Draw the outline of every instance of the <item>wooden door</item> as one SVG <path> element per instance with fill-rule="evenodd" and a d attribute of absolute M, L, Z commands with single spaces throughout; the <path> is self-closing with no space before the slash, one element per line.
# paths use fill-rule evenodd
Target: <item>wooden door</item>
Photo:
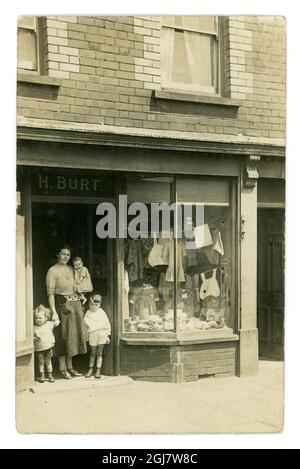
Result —
<path fill-rule="evenodd" d="M 284 249 L 285 210 L 281 209 L 259 209 L 258 212 L 258 318 L 259 342 L 259 352 L 261 357 L 282 360 L 284 357 Z"/>

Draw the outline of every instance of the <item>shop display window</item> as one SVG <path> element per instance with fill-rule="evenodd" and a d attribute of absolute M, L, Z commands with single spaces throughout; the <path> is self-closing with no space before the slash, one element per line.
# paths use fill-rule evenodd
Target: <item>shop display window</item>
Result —
<path fill-rule="evenodd" d="M 231 299 L 233 292 L 232 259 L 234 242 L 232 231 L 231 182 L 223 179 L 203 178 L 162 178 L 145 176 L 137 178 L 131 177 L 127 179 L 128 209 L 132 203 L 143 202 L 147 208 L 140 221 L 143 228 L 138 236 L 132 240 L 130 236 L 124 240 L 124 292 L 122 304 L 123 316 L 123 333 L 155 333 L 208 331 L 218 329 L 231 331 L 234 327 L 234 308 Z M 153 227 L 153 204 L 157 203 L 165 203 L 171 206 L 169 224 L 166 224 L 161 212 Z M 131 219 L 135 217 L 128 214 L 129 232 Z"/>

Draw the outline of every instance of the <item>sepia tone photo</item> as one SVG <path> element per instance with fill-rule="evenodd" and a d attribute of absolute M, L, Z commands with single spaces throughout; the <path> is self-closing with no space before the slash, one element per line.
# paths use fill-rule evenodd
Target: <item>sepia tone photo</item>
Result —
<path fill-rule="evenodd" d="M 16 325 L 16 429 L 23 434 L 132 434 L 279 433 L 284 428 L 284 269 L 285 247 L 285 85 L 286 40 L 285 19 L 280 16 L 19 16 L 15 30 L 18 37 L 17 68 Z"/>

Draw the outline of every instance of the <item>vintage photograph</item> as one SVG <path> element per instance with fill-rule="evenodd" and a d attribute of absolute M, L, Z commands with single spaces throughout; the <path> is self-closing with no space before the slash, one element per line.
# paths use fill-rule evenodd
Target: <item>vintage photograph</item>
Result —
<path fill-rule="evenodd" d="M 284 427 L 284 324 L 286 20 L 282 16 L 18 16 L 16 26 L 17 50 L 16 339 L 16 430 L 23 434 L 241 434 L 282 432 Z"/>

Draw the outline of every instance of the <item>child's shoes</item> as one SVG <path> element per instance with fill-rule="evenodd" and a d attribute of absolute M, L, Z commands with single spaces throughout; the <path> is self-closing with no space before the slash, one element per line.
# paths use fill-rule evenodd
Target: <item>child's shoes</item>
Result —
<path fill-rule="evenodd" d="M 48 373 L 48 378 L 50 383 L 54 383 L 55 381 L 55 380 L 51 372 Z"/>
<path fill-rule="evenodd" d="M 72 378 L 68 371 L 66 370 L 61 370 L 60 372 L 61 376 L 65 379 L 72 379 Z"/>
<path fill-rule="evenodd" d="M 95 378 L 96 378 L 100 379 L 101 377 L 100 368 L 96 368 Z"/>
<path fill-rule="evenodd" d="M 93 374 L 93 368 L 89 368 L 88 372 L 86 373 L 85 378 L 90 378 Z"/>
<path fill-rule="evenodd" d="M 45 379 L 45 373 L 41 372 L 40 374 L 39 381 L 40 383 L 44 383 Z"/>

